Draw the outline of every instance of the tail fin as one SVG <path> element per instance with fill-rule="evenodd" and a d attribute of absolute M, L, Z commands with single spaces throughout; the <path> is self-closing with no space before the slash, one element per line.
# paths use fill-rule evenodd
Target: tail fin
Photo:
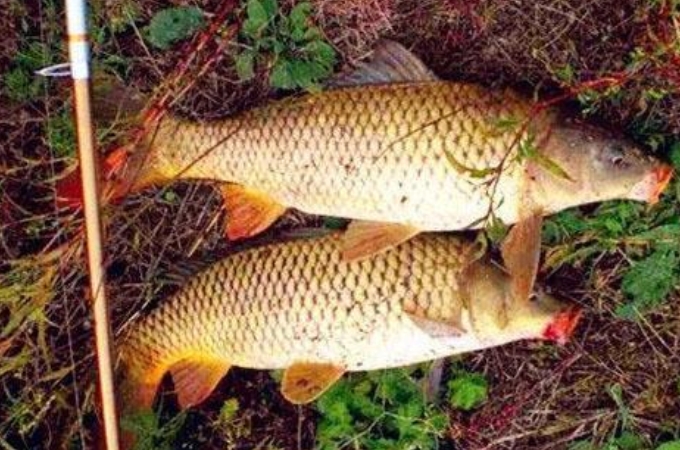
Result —
<path fill-rule="evenodd" d="M 149 363 L 145 365 L 141 359 L 135 359 L 136 355 L 126 352 L 124 347 L 121 352 L 122 362 L 118 375 L 118 406 L 121 426 L 120 443 L 122 449 L 133 449 L 139 437 L 135 431 L 134 421 L 138 420 L 140 416 L 151 411 L 156 394 L 164 375 L 164 368 L 153 367 L 149 359 L 145 360 Z"/>
<path fill-rule="evenodd" d="M 125 147 L 120 147 L 109 154 L 104 160 L 101 168 L 100 177 L 104 183 L 105 201 L 116 200 L 120 198 L 124 195 L 123 189 L 113 189 L 115 179 L 120 177 L 125 168 L 129 155 L 128 151 Z M 57 206 L 61 208 L 71 208 L 75 209 L 82 206 L 82 180 L 79 166 L 77 164 L 70 173 L 56 182 L 56 198 Z"/>
<path fill-rule="evenodd" d="M 147 101 L 146 96 L 110 75 L 98 71 L 94 76 L 93 93 L 93 113 L 97 126 L 120 129 L 121 123 L 125 130 L 133 131 L 134 124 L 142 123 L 142 129 L 156 122 L 159 116 L 158 111 L 150 108 L 143 114 Z M 135 178 L 140 174 L 145 158 L 131 158 L 136 143 L 142 136 L 143 130 L 135 134 L 132 145 L 120 147 L 109 153 L 100 167 L 100 179 L 104 182 L 103 191 L 106 201 L 114 201 L 121 198 L 129 192 L 131 187 L 137 186 Z M 79 168 L 77 164 L 65 177 L 57 181 L 56 188 L 56 202 L 59 207 L 71 208 L 75 209 L 82 206 L 82 182 Z M 130 167 L 135 163 L 139 167 Z"/>

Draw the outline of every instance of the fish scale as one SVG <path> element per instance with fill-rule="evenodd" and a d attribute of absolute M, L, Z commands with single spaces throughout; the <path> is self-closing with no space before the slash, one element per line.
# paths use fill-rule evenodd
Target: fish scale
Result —
<path fill-rule="evenodd" d="M 351 370 L 398 366 L 471 349 L 470 344 L 481 346 L 484 339 L 447 340 L 429 336 L 411 321 L 405 311 L 439 320 L 456 320 L 456 315 L 465 308 L 457 287 L 457 277 L 474 246 L 468 242 L 451 237 L 427 235 L 411 240 L 394 250 L 363 261 L 343 262 L 340 256 L 340 241 L 338 236 L 273 245 L 236 254 L 214 265 L 194 278 L 180 291 L 133 327 L 123 344 L 122 352 L 132 369 L 144 374 L 150 367 L 166 369 L 179 360 L 197 354 L 223 359 L 242 367 L 274 369 L 288 367 L 296 361 L 306 360 L 336 363 Z M 280 264 L 280 269 L 261 271 L 264 266 L 276 267 Z"/>
<path fill-rule="evenodd" d="M 498 165 L 516 137 L 515 131 L 501 129 L 496 122 L 502 119 L 522 120 L 527 114 L 531 105 L 523 98 L 513 93 L 489 90 L 470 84 L 442 82 L 414 83 L 342 88 L 284 101 L 252 110 L 231 118 L 206 124 L 197 124 L 174 118 L 166 118 L 153 138 L 150 164 L 158 171 L 173 177 L 179 167 L 190 167 L 183 177 L 209 179 L 240 183 L 266 193 L 281 204 L 292 205 L 308 213 L 403 223 L 427 230 L 443 230 L 466 227 L 487 213 L 489 202 L 486 181 L 453 167 L 444 153 L 449 152 L 463 166 L 473 169 L 484 169 Z M 498 198 L 517 199 L 521 166 L 509 165 L 499 181 Z M 499 208 L 498 217 L 507 222 L 515 222 L 518 203 L 508 200 Z"/>

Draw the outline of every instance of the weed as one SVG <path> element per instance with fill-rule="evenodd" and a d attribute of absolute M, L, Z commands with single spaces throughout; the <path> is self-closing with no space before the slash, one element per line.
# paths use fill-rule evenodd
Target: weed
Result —
<path fill-rule="evenodd" d="M 306 2 L 298 3 L 287 16 L 281 12 L 276 0 L 248 0 L 246 7 L 247 17 L 243 24 L 241 35 L 247 47 L 236 58 L 237 73 L 242 80 L 248 80 L 254 77 L 256 63 L 268 62 L 270 69 L 270 83 L 273 88 L 290 89 L 300 88 L 308 90 L 318 89 L 318 83 L 331 74 L 336 60 L 335 50 L 324 40 L 320 30 L 311 24 L 311 4 Z"/>
<path fill-rule="evenodd" d="M 75 128 L 72 113 L 69 106 L 67 105 L 61 112 L 49 116 L 46 122 L 46 134 L 49 146 L 55 158 L 74 158 L 76 146 Z"/>
<path fill-rule="evenodd" d="M 161 423 L 161 412 L 145 411 L 129 416 L 125 416 L 121 418 L 121 428 L 125 431 L 133 432 L 136 438 L 135 443 L 135 450 L 169 450 L 174 448 L 174 443 L 187 417 L 185 412 L 181 412 L 165 423 Z"/>
<path fill-rule="evenodd" d="M 119 33 L 123 31 L 141 15 L 141 7 L 138 2 L 130 0 L 119 0 L 121 1 L 110 2 L 106 4 L 107 9 L 108 25 L 113 33 Z"/>
<path fill-rule="evenodd" d="M 477 407 L 484 403 L 488 397 L 488 383 L 483 375 L 476 373 L 458 372 L 448 383 L 449 395 L 448 393 L 449 402 L 453 407 L 461 410 L 468 411 Z"/>
<path fill-rule="evenodd" d="M 146 37 L 149 42 L 158 49 L 165 50 L 169 48 L 175 43 L 187 38 L 205 26 L 205 22 L 202 10 L 196 7 L 175 7 L 161 10 L 155 14 L 146 30 Z"/>
<path fill-rule="evenodd" d="M 625 273 L 622 283 L 622 290 L 633 301 L 618 308 L 617 313 L 621 316 L 627 318 L 635 318 L 637 311 L 644 311 L 649 310 L 657 306 L 672 292 L 680 277 L 680 255 L 676 249 L 664 246 L 655 250 L 649 255 L 634 265 Z"/>
<path fill-rule="evenodd" d="M 619 384 L 608 386 L 608 392 L 610 396 L 614 401 L 618 410 L 618 426 L 616 427 L 619 431 L 612 434 L 603 445 L 599 446 L 590 441 L 584 440 L 575 442 L 570 445 L 569 450 L 645 450 L 650 448 L 650 444 L 646 438 L 632 431 L 634 419 L 628 407 L 624 402 L 622 389 Z"/>
<path fill-rule="evenodd" d="M 15 57 L 13 63 L 13 68 L 3 75 L 3 89 L 6 96 L 17 102 L 26 102 L 34 99 L 40 94 L 43 81 L 39 77 L 35 76 L 34 72 L 44 66 L 51 62 L 50 50 L 45 44 L 38 42 L 30 42 L 25 44 Z"/>
<path fill-rule="evenodd" d="M 339 382 L 316 403 L 321 416 L 317 428 L 317 447 L 324 450 L 338 449 L 347 447 L 370 449 L 430 449 L 436 447 L 437 439 L 444 432 L 448 425 L 448 420 L 446 416 L 424 400 L 421 389 L 414 379 L 414 369 L 395 369 L 361 374 L 352 374 Z"/>

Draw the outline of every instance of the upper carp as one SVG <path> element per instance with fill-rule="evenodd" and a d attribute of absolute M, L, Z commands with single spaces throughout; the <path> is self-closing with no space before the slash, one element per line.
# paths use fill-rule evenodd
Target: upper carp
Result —
<path fill-rule="evenodd" d="M 539 245 L 540 217 L 577 205 L 612 199 L 627 199 L 656 202 L 672 175 L 671 167 L 645 154 L 634 144 L 596 127 L 572 124 L 552 109 L 537 110 L 531 100 L 508 89 L 494 90 L 473 84 L 438 80 L 416 56 L 393 41 L 382 41 L 368 61 L 360 64 L 356 71 L 333 81 L 332 88 L 275 102 L 216 122 L 194 122 L 167 116 L 134 152 L 124 148 L 111 156 L 106 165 L 123 173 L 112 188 L 114 197 L 153 184 L 181 178 L 215 180 L 221 183 L 227 211 L 227 235 L 233 239 L 251 236 L 265 229 L 290 207 L 314 214 L 355 219 L 345 236 L 344 254 L 347 259 L 361 258 L 404 241 L 422 231 L 456 230 L 483 227 L 492 216 L 507 224 L 520 223 L 506 248 L 508 255 L 521 241 L 525 256 L 522 264 L 534 273 Z M 67 182 L 57 196 L 70 197 Z"/>

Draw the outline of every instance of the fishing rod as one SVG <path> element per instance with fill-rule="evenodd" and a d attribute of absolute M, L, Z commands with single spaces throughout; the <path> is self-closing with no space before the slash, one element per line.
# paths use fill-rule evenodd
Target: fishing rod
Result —
<path fill-rule="evenodd" d="M 112 450 L 119 450 L 119 434 L 113 378 L 112 343 L 105 284 L 105 273 L 103 261 L 102 226 L 100 212 L 97 167 L 97 156 L 95 150 L 94 130 L 91 111 L 90 72 L 90 48 L 88 38 L 85 0 L 65 0 L 70 67 L 70 73 L 73 81 L 74 107 L 77 143 L 83 188 L 83 206 L 85 221 L 87 252 L 94 324 L 100 391 L 104 425 L 106 448 Z"/>

